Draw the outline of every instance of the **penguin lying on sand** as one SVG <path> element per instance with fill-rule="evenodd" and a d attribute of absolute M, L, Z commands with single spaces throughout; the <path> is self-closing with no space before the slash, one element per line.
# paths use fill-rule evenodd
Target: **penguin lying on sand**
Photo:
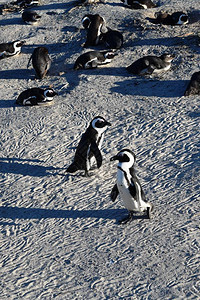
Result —
<path fill-rule="evenodd" d="M 117 54 L 115 52 L 111 51 L 106 51 L 90 51 L 83 54 L 78 57 L 74 65 L 74 70 L 84 69 L 88 69 L 97 68 L 98 65 L 106 64 L 110 62 Z"/>
<path fill-rule="evenodd" d="M 105 33 L 102 33 L 100 37 L 100 40 L 105 43 L 108 48 L 111 49 L 118 49 L 122 47 L 123 45 L 123 36 L 119 31 L 110 29 L 111 28 L 106 28 L 109 30 Z"/>
<path fill-rule="evenodd" d="M 46 47 L 39 47 L 35 48 L 29 60 L 27 68 L 29 66 L 31 58 L 32 59 L 32 63 L 34 70 L 35 68 L 36 75 L 39 79 L 43 79 L 46 75 L 51 65 L 51 59 L 49 55 L 48 50 Z"/>
<path fill-rule="evenodd" d="M 18 97 L 16 101 L 16 104 L 27 106 L 42 105 L 48 105 L 53 103 L 53 97 L 58 94 L 51 88 L 41 89 L 43 88 L 31 88 L 22 92 Z"/>
<path fill-rule="evenodd" d="M 37 12 L 29 10 L 25 10 L 22 14 L 22 18 L 24 22 L 28 24 L 33 25 L 37 24 L 41 17 Z"/>
<path fill-rule="evenodd" d="M 145 75 L 158 74 L 163 72 L 169 70 L 171 66 L 171 62 L 174 58 L 174 56 L 169 54 L 164 54 L 158 57 L 156 56 L 146 56 L 142 58 L 139 59 L 126 68 L 130 73 L 137 75 Z"/>
<path fill-rule="evenodd" d="M 134 212 L 142 212 L 146 211 L 147 215 L 147 218 L 150 218 L 150 213 L 153 209 L 153 205 L 146 201 L 145 196 L 140 183 L 135 173 L 134 167 L 135 159 L 136 159 L 135 155 L 131 150 L 127 149 L 122 149 L 117 155 L 112 157 L 110 161 L 118 160 L 117 173 L 117 182 L 114 186 L 111 193 L 111 198 L 114 203 L 119 193 L 121 197 L 126 208 L 127 208 L 129 212 L 129 216 L 119 222 L 122 224 L 126 224 L 127 222 L 132 220 Z"/>
<path fill-rule="evenodd" d="M 159 12 L 155 14 L 155 19 L 150 19 L 149 17 L 149 21 L 150 21 L 154 24 L 173 25 L 183 25 L 188 23 L 188 16 L 183 12 L 175 12 L 171 14 L 169 14 L 165 12 Z"/>
<path fill-rule="evenodd" d="M 24 41 L 20 41 L 18 40 L 16 41 L 5 43 L 0 44 L 0 59 L 7 57 L 13 56 L 18 54 L 21 53 L 21 48 L 25 43 Z"/>
<path fill-rule="evenodd" d="M 104 136 L 104 133 L 109 125 L 110 126 L 112 125 L 102 117 L 101 116 L 97 116 L 91 121 L 89 126 L 84 134 L 83 134 L 76 150 L 74 160 L 71 165 L 67 168 L 67 172 L 72 173 L 73 173 L 79 170 L 84 170 L 86 176 L 89 176 L 88 172 L 91 168 L 95 161 L 95 159 L 97 163 L 97 167 L 100 168 L 102 164 L 102 159 L 101 148 Z"/>
<path fill-rule="evenodd" d="M 25 8 L 28 8 L 33 6 L 37 6 L 39 3 L 39 1 L 37 0 L 16 0 L 18 1 L 13 1 L 9 3 L 1 5 L 0 6 L 0 10 L 2 13 L 11 12 L 16 12 L 20 11 Z"/>
<path fill-rule="evenodd" d="M 200 71 L 196 72 L 195 72 L 192 76 L 188 86 L 184 94 L 184 96 L 196 95 L 200 95 Z"/>
<path fill-rule="evenodd" d="M 153 8 L 157 6 L 150 0 L 121 0 L 124 4 L 130 8 L 135 9 L 142 9 Z"/>
<path fill-rule="evenodd" d="M 94 46 L 98 44 L 100 39 L 100 35 L 101 33 L 105 33 L 107 30 L 105 24 L 105 20 L 98 14 L 93 15 L 91 14 L 87 14 L 89 15 L 85 15 L 82 19 L 82 24 L 84 28 L 88 30 L 87 33 L 87 39 L 84 45 L 84 47 Z"/>

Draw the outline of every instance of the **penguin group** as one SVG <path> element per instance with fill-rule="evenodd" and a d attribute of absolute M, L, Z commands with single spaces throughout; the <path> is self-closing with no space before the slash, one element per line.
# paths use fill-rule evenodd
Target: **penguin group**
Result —
<path fill-rule="evenodd" d="M 107 49 L 101 50 L 95 50 L 85 51 L 76 60 L 73 67 L 74 71 L 85 69 L 94 69 L 101 65 L 109 64 L 118 55 L 118 51 L 124 46 L 124 39 L 122 33 L 107 26 L 106 20 L 100 14 L 86 14 L 81 18 L 81 23 L 86 33 L 86 40 L 82 48 L 94 47 L 102 44 Z M 150 219 L 154 207 L 152 203 L 147 200 L 141 184 L 136 174 L 135 170 L 136 156 L 132 149 L 123 148 L 110 158 L 110 161 L 117 161 L 117 169 L 116 182 L 111 190 L 110 198 L 113 202 L 120 196 L 126 209 L 128 210 L 128 216 L 120 221 L 120 224 L 125 224 L 134 219 L 134 212 L 145 213 L 145 218 Z M 66 169 L 66 173 L 73 174 L 79 171 L 84 171 L 84 176 L 91 176 L 91 171 L 95 166 L 99 169 L 102 165 L 103 161 L 103 157 L 101 151 L 106 130 L 111 126 L 111 123 L 102 116 L 95 116 L 90 122 L 86 130 L 82 135 L 80 141 L 77 145 L 73 160 Z M 130 65 L 124 68 L 130 73 L 137 76 L 149 76 L 154 75 L 158 76 L 171 68 L 171 63 L 175 57 L 174 54 L 164 53 L 159 56 L 151 55 L 145 56 L 130 63 Z M 34 87 L 26 89 L 20 93 L 16 100 L 16 105 L 29 106 L 40 106 L 52 104 L 54 97 L 59 94 L 51 86 L 46 88 L 40 87 Z M 27 66 L 29 66 L 31 61 L 37 79 L 42 80 L 46 77 L 51 65 L 52 60 L 48 50 L 45 46 L 36 47 L 31 55 Z M 3 6 L 2 10 L 13 11 L 17 9 L 22 12 L 22 19 L 26 24 L 33 25 L 37 24 L 41 17 L 38 13 L 29 9 L 30 7 L 39 5 L 39 1 L 33 0 L 18 0 L 9 4 Z M 171 15 L 167 13 L 157 12 L 152 22 L 155 24 L 172 25 L 186 25 L 190 20 L 185 12 L 175 12 Z M 5 42 L 0 44 L 0 59 L 7 58 L 20 54 L 25 41 L 17 40 L 10 42 Z M 125 7 L 132 9 L 157 9 L 157 5 L 150 0 L 121 0 Z M 200 95 L 200 72 L 195 72 L 192 77 L 183 96 Z M 89 5 L 103 1 L 87 0 L 81 0 L 81 4 Z"/>

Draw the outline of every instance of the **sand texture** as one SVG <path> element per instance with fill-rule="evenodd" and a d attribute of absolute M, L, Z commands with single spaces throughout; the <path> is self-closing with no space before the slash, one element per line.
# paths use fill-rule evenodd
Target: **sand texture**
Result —
<path fill-rule="evenodd" d="M 33 9 L 43 17 L 35 27 L 23 23 L 20 12 L 0 15 L 1 43 L 18 39 L 27 41 L 20 55 L 0 60 L 0 115 L 1 121 L 0 174 L 1 178 L 0 231 L 0 300 L 9 300 L 92 299 L 96 300 L 185 299 L 200 299 L 200 235 L 199 220 L 200 216 L 199 193 L 199 106 L 199 96 L 182 97 L 193 73 L 200 70 L 200 21 L 199 0 L 160 0 L 158 8 L 143 10 L 133 10 L 126 8 L 120 0 L 108 0 L 104 3 L 71 9 L 75 6 L 75 1 L 53 0 L 42 0 L 41 5 Z M 109 159 L 123 148 L 130 148 L 136 155 L 136 171 L 148 200 L 155 206 L 151 221 L 136 213 L 134 220 L 126 225 L 119 225 L 118 221 L 128 213 L 119 197 L 114 204 L 110 199 L 110 192 L 116 181 L 117 164 Z M 82 17 L 89 13 L 98 13 L 105 18 L 107 26 L 123 33 L 124 45 L 111 63 L 92 70 L 73 71 L 74 62 L 80 54 L 92 49 L 105 50 L 104 44 L 86 49 L 82 47 L 86 40 L 86 31 L 81 24 Z M 96 115 L 101 115 L 113 125 L 106 131 L 102 149 L 103 163 L 101 168 L 93 170 L 91 177 L 84 177 L 81 171 L 73 175 L 66 174 L 66 169 L 73 159 L 76 147 L 82 134 Z M 125 68 L 144 55 L 160 55 L 165 52 L 175 55 L 171 69 L 160 77 L 145 78 L 129 74 Z M 31 107 L 17 106 L 15 102 L 18 95 L 27 88 L 52 86 L 60 94 L 55 97 L 53 106 Z M 31 65 L 27 70 L 28 61 L 34 49 L 39 46 L 47 46 L 52 59 L 52 64 L 47 77 L 41 80 L 35 80 L 35 73 Z M 155 12 L 162 10 L 173 11 L 185 10 L 190 18 L 189 24 L 181 26 L 165 26 L 151 24 L 147 18 L 152 18 Z"/>

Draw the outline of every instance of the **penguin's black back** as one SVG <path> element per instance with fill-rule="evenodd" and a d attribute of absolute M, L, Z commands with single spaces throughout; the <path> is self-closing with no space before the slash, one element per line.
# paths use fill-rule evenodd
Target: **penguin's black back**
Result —
<path fill-rule="evenodd" d="M 38 48 L 34 49 L 32 56 L 32 60 L 33 68 L 35 69 L 37 76 L 41 79 L 45 76 L 50 67 L 51 63 L 51 60 L 48 53 L 48 49 L 45 47 L 36 47 Z"/>

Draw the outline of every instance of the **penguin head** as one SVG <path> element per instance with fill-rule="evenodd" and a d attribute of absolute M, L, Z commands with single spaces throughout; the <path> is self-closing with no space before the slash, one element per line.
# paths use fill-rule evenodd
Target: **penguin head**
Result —
<path fill-rule="evenodd" d="M 175 57 L 175 56 L 171 54 L 166 54 L 166 53 L 160 56 L 160 57 L 163 61 L 167 62 L 171 62 Z"/>
<path fill-rule="evenodd" d="M 136 160 L 136 156 L 135 155 L 131 150 L 127 149 L 122 149 L 118 154 L 110 158 L 111 161 L 118 160 L 120 164 L 125 164 L 129 167 L 127 168 L 131 168 L 134 164 Z"/>
<path fill-rule="evenodd" d="M 52 88 L 48 88 L 44 90 L 44 96 L 47 101 L 51 101 L 55 95 L 58 95 L 57 91 L 56 93 Z"/>
<path fill-rule="evenodd" d="M 89 26 L 91 22 L 90 15 L 88 14 L 89 15 L 85 15 L 82 19 L 82 21 L 81 21 L 84 28 L 87 29 Z"/>
<path fill-rule="evenodd" d="M 180 25 L 187 24 L 188 22 L 188 17 L 185 13 L 181 12 L 176 12 L 172 14 L 172 18 L 173 18 L 175 24 Z"/>
<path fill-rule="evenodd" d="M 103 132 L 108 128 L 106 127 L 111 126 L 111 123 L 107 121 L 102 117 L 100 116 L 95 117 L 93 120 L 92 120 L 90 124 L 92 128 L 96 130 L 98 132 Z"/>
<path fill-rule="evenodd" d="M 25 41 L 21 41 L 17 40 L 13 42 L 13 45 L 14 49 L 20 51 L 22 46 L 25 44 Z"/>
<path fill-rule="evenodd" d="M 114 58 L 114 57 L 118 55 L 116 52 L 112 51 L 105 51 L 103 55 L 104 55 L 105 59 L 110 60 Z"/>

